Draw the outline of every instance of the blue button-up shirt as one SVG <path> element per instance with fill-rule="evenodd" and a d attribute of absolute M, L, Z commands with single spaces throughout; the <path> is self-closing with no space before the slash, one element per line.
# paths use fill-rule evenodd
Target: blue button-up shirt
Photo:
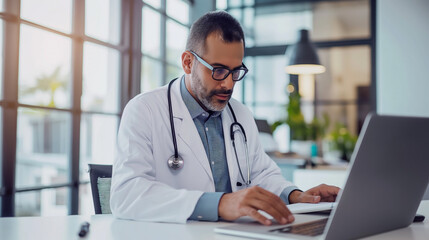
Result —
<path fill-rule="evenodd" d="M 206 192 L 200 197 L 192 214 L 189 219 L 193 220 L 218 221 L 218 208 L 220 199 L 223 194 L 232 192 L 232 191 L 226 155 L 224 136 L 222 123 L 221 112 L 206 112 L 193 97 L 187 89 L 185 83 L 183 76 L 180 81 L 180 89 L 183 100 L 190 113 L 204 146 L 209 162 L 215 184 L 215 188 L 216 192 Z M 289 194 L 298 188 L 293 186 L 285 189 L 280 196 L 283 201 L 287 203 Z"/>

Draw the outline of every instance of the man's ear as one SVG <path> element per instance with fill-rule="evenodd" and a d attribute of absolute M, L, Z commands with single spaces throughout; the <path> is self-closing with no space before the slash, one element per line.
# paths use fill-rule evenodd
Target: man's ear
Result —
<path fill-rule="evenodd" d="M 182 67 L 185 73 L 186 74 L 190 74 L 191 72 L 193 61 L 193 55 L 188 51 L 184 51 L 186 52 L 183 52 L 181 57 L 182 61 Z"/>

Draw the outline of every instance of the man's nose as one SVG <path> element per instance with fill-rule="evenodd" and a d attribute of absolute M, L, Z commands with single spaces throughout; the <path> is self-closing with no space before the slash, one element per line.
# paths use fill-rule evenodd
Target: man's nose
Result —
<path fill-rule="evenodd" d="M 233 88 L 235 83 L 232 79 L 232 73 L 230 73 L 227 78 L 222 81 L 221 80 L 221 84 L 222 88 L 231 89 Z"/>

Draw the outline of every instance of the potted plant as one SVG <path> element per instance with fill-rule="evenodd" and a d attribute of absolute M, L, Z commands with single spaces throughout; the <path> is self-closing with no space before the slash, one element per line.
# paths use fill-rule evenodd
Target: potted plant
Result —
<path fill-rule="evenodd" d="M 297 91 L 292 91 L 294 92 L 289 93 L 289 102 L 287 105 L 287 118 L 277 121 L 271 126 L 273 131 L 279 126 L 283 124 L 287 124 L 290 129 L 290 150 L 299 154 L 305 157 L 310 157 L 318 155 L 318 149 L 317 145 L 320 145 L 320 140 L 324 137 L 326 129 L 329 125 L 329 119 L 327 115 L 328 114 L 324 114 L 323 121 L 315 117 L 310 123 L 306 122 L 303 115 L 301 111 L 300 102 L 301 97 Z"/>
<path fill-rule="evenodd" d="M 329 134 L 327 136 L 324 142 L 324 150 L 328 153 L 323 155 L 330 155 L 325 157 L 327 161 L 331 161 L 340 160 L 350 161 L 351 156 L 354 150 L 355 145 L 357 141 L 357 136 L 356 136 L 349 132 L 347 128 L 342 124 L 336 124 L 333 131 Z"/>

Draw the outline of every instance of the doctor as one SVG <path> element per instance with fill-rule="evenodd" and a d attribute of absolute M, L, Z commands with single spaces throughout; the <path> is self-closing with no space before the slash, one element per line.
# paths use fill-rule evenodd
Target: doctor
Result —
<path fill-rule="evenodd" d="M 110 206 L 113 214 L 119 218 L 148 221 L 184 223 L 188 220 L 216 221 L 220 218 L 227 220 L 234 220 L 242 216 L 249 216 L 263 224 L 270 226 L 271 222 L 257 211 L 262 210 L 270 214 L 279 222 L 283 224 L 293 222 L 294 218 L 285 204 L 303 202 L 334 201 L 339 191 L 337 187 L 321 185 L 304 192 L 283 178 L 279 168 L 264 152 L 258 138 L 258 132 L 252 113 L 241 103 L 231 98 L 234 85 L 244 77 L 248 70 L 243 62 L 245 41 L 241 26 L 232 16 L 222 11 L 206 13 L 192 25 L 187 42 L 186 50 L 182 55 L 182 67 L 185 74 L 167 86 L 137 96 L 130 101 L 124 109 L 118 134 L 118 154 L 113 166 Z"/>

